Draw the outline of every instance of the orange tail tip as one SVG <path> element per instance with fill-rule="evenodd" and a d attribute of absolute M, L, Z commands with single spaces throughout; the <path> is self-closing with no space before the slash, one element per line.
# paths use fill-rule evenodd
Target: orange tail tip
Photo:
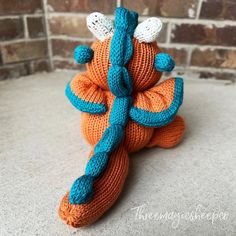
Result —
<path fill-rule="evenodd" d="M 64 196 L 60 204 L 59 209 L 59 215 L 67 224 L 77 228 L 78 227 L 89 225 L 96 221 L 99 218 L 114 204 L 118 197 L 123 187 L 127 174 L 128 174 L 129 160 L 127 152 L 124 148 L 120 146 L 111 154 L 109 162 L 107 168 L 103 174 L 94 184 L 94 196 L 92 200 L 88 203 L 84 204 L 76 204 L 72 205 L 69 201 L 69 192 Z"/>

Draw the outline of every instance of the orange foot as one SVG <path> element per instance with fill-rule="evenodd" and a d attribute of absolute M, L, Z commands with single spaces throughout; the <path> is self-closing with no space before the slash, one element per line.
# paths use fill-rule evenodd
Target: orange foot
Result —
<path fill-rule="evenodd" d="M 167 125 L 159 128 L 155 128 L 154 131 L 153 135 L 148 144 L 147 147 L 153 147 L 157 146 L 163 148 L 170 148 L 176 146 L 181 140 L 183 136 L 185 129 L 185 123 L 182 117 L 178 116 L 175 117 L 174 121 Z"/>

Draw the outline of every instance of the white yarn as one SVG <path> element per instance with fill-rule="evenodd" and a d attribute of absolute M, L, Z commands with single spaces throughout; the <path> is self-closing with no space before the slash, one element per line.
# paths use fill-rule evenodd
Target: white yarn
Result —
<path fill-rule="evenodd" d="M 102 41 L 103 41 L 114 33 L 114 28 L 112 20 L 108 18 L 104 15 L 98 12 L 93 12 L 95 13 L 91 13 L 87 18 L 87 25 L 88 29 L 92 32 L 95 37 Z"/>
<path fill-rule="evenodd" d="M 162 24 L 161 20 L 155 17 L 152 17 L 147 19 L 141 23 L 139 23 L 135 30 L 134 35 L 135 38 L 138 39 L 139 42 L 143 42 L 148 43 L 156 41 L 158 35 L 162 28 Z"/>

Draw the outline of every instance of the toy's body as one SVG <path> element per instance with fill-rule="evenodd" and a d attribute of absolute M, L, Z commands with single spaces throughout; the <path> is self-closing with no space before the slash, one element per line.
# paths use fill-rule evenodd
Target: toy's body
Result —
<path fill-rule="evenodd" d="M 87 65 L 87 71 L 78 75 L 68 84 L 66 92 L 69 99 L 75 107 L 83 111 L 82 116 L 81 128 L 86 139 L 92 147 L 91 158 L 86 168 L 85 174 L 74 183 L 70 192 L 63 199 L 59 211 L 61 218 L 71 225 L 77 227 L 90 224 L 100 217 L 115 201 L 120 193 L 128 172 L 129 160 L 128 154 L 139 150 L 145 147 L 151 147 L 158 146 L 164 148 L 172 147 L 179 143 L 183 135 L 184 129 L 184 120 L 176 114 L 182 102 L 183 90 L 183 83 L 181 78 L 171 78 L 157 85 L 162 73 L 155 68 L 157 58 L 156 55 L 161 55 L 160 50 L 155 43 L 140 43 L 136 38 L 132 38 L 137 22 L 137 16 L 123 9 L 118 9 L 117 13 L 121 14 L 132 25 L 120 30 L 120 22 L 116 19 L 117 28 L 113 37 L 109 37 L 103 41 L 97 41 L 92 46 L 93 58 Z M 111 48 L 115 45 L 126 45 L 126 48 L 119 48 L 118 53 Z M 122 24 L 127 21 L 122 19 Z"/>

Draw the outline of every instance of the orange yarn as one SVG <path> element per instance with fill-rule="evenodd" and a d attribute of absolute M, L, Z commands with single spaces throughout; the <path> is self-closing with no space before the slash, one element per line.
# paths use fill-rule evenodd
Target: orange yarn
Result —
<path fill-rule="evenodd" d="M 174 146 L 179 143 L 183 135 L 185 127 L 183 119 L 177 115 L 173 122 L 161 128 L 152 128 L 141 126 L 130 119 L 125 130 L 125 136 L 122 142 L 119 146 L 111 155 L 108 166 L 100 178 L 95 183 L 95 193 L 93 198 L 89 203 L 78 205 L 73 205 L 68 202 L 68 192 L 62 200 L 59 209 L 59 215 L 66 223 L 75 227 L 79 227 L 91 224 L 95 221 L 106 211 L 111 207 L 118 197 L 121 191 L 128 172 L 129 160 L 128 153 L 134 152 L 146 147 L 152 147 L 157 146 L 165 148 L 169 148 Z M 71 83 L 71 86 L 76 95 L 80 95 L 84 100 L 97 103 L 105 103 L 107 106 L 107 112 L 103 114 L 95 115 L 87 113 L 82 113 L 81 129 L 87 141 L 93 146 L 100 140 L 104 131 L 109 126 L 109 115 L 114 99 L 114 97 L 109 90 L 107 80 L 107 73 L 110 66 L 109 57 L 109 49 L 111 37 L 103 42 L 99 41 L 95 42 L 92 46 L 94 53 L 93 60 L 87 64 L 88 71 L 76 76 Z M 127 67 L 132 78 L 134 91 L 133 96 L 133 104 L 146 110 L 151 111 L 161 111 L 166 109 L 170 104 L 173 99 L 174 82 L 171 79 L 155 87 L 153 87 L 159 80 L 162 74 L 153 67 L 155 55 L 160 51 L 156 44 L 150 44 L 140 43 L 135 39 L 133 39 L 134 50 L 133 55 Z M 165 97 L 166 101 L 164 102 L 154 95 L 158 94 Z"/>
<path fill-rule="evenodd" d="M 134 49 L 132 57 L 127 67 L 130 75 L 132 79 L 133 87 L 133 91 L 142 91 L 152 87 L 158 82 L 161 76 L 161 73 L 155 69 L 154 65 L 155 55 L 162 51 L 157 47 L 156 43 L 152 43 L 148 44 L 144 43 L 139 43 L 137 39 L 133 38 L 133 47 Z M 101 88 L 105 90 L 109 90 L 108 86 L 107 79 L 108 70 L 111 65 L 109 58 L 109 54 L 110 50 L 109 50 L 111 38 L 109 38 L 103 42 L 97 41 L 90 47 L 94 50 L 93 60 L 87 64 L 87 69 L 89 73 L 90 80 Z"/>
<path fill-rule="evenodd" d="M 112 154 L 109 159 L 109 162 L 106 170 L 99 180 L 95 182 L 94 189 L 95 187 L 95 193 L 93 198 L 90 202 L 86 204 L 76 205 L 71 205 L 68 200 L 68 192 L 62 200 L 59 211 L 59 214 L 62 219 L 66 221 L 66 223 L 74 227 L 78 227 L 83 226 L 90 224 L 96 220 L 115 202 L 119 195 L 121 191 L 126 177 L 128 172 L 129 160 L 127 153 L 123 147 L 118 147 Z"/>

